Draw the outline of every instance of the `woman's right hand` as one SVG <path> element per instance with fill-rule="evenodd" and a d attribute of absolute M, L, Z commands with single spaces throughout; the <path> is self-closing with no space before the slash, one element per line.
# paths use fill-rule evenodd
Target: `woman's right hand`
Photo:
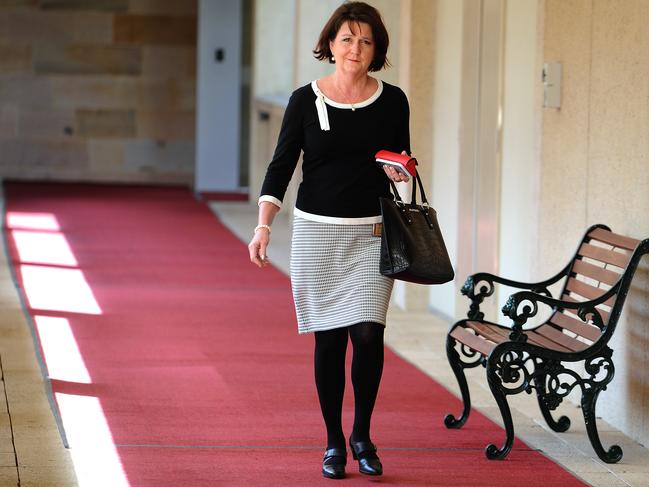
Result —
<path fill-rule="evenodd" d="M 406 174 L 402 173 L 387 165 L 383 165 L 384 172 L 385 172 L 388 178 L 395 182 L 408 182 L 409 178 Z M 401 155 L 409 155 L 405 150 L 401 152 Z"/>
<path fill-rule="evenodd" d="M 262 268 L 267 266 L 269 262 L 266 252 L 270 239 L 270 231 L 267 229 L 262 227 L 257 229 L 251 241 L 248 246 L 251 262 Z"/>

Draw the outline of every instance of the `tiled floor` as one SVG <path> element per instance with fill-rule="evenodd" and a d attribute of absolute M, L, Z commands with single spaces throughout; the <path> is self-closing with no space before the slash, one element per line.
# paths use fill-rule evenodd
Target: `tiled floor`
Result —
<path fill-rule="evenodd" d="M 77 485 L 69 452 L 64 447 L 50 408 L 30 329 L 6 261 L 3 240 L 0 244 L 0 345 L 0 365 L 2 369 L 2 380 L 0 384 L 0 486 L 66 487 Z M 517 436 L 567 468 L 593 486 L 649 486 L 649 451 L 614 429 L 600 421 L 599 426 L 605 444 L 618 443 L 624 450 L 624 461 L 615 465 L 607 465 L 598 460 L 589 444 L 579 409 L 568 404 L 563 406 L 560 412 L 570 417 L 572 422 L 571 431 L 558 435 L 545 427 L 533 396 L 519 395 L 511 400 Z M 390 311 L 387 341 L 390 347 L 457 395 L 457 385 L 446 361 L 444 338 L 448 324 L 426 312 L 406 313 L 394 308 Z M 242 240 L 247 241 L 256 222 L 256 207 L 245 203 L 219 203 L 212 206 L 222 219 Z M 468 370 L 473 406 L 500 423 L 499 412 L 486 386 L 483 369 Z M 289 232 L 286 219 L 280 215 L 273 227 L 273 237 L 269 255 L 274 264 L 286 271 L 288 267 Z"/>

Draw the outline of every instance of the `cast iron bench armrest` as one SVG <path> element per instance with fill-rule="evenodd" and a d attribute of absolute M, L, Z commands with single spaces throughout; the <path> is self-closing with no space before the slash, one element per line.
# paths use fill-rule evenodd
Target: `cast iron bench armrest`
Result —
<path fill-rule="evenodd" d="M 464 284 L 461 289 L 461 293 L 469 298 L 472 302 L 468 313 L 468 318 L 474 320 L 483 320 L 484 314 L 480 311 L 479 306 L 485 298 L 489 297 L 494 293 L 495 289 L 494 283 L 521 289 L 526 289 L 542 295 L 551 296 L 548 287 L 567 275 L 571 265 L 567 265 L 556 275 L 544 281 L 532 283 L 521 282 L 505 278 L 485 272 L 481 272 L 468 276 Z"/>
<path fill-rule="evenodd" d="M 603 330 L 605 326 L 601 316 L 596 306 L 605 302 L 619 291 L 619 283 L 602 295 L 595 299 L 581 302 L 560 300 L 549 296 L 529 291 L 520 291 L 511 295 L 502 309 L 502 313 L 511 319 L 513 323 L 510 338 L 514 341 L 525 341 L 525 336 L 522 330 L 523 325 L 531 318 L 537 314 L 539 302 L 547 305 L 556 311 L 560 311 L 564 309 L 575 310 L 577 315 L 582 321 L 587 322 L 590 316 L 594 325 Z"/>

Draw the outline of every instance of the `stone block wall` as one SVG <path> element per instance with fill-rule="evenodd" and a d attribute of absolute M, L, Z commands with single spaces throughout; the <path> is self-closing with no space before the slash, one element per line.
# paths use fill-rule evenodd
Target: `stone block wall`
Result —
<path fill-rule="evenodd" d="M 0 179 L 184 184 L 191 185 L 194 173 L 194 150 L 197 2 L 193 0 L 0 0 Z"/>

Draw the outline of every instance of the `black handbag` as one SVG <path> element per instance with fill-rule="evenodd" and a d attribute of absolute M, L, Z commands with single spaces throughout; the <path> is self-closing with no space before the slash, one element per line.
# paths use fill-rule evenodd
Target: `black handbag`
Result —
<path fill-rule="evenodd" d="M 421 180 L 418 174 L 413 179 L 412 197 L 410 205 L 403 202 L 394 183 L 390 181 L 395 199 L 379 197 L 382 217 L 380 268 L 380 274 L 396 279 L 421 284 L 440 284 L 454 280 L 454 271 L 438 223 L 435 210 L 428 205 Z M 422 204 L 418 206 L 416 202 L 417 184 L 421 190 Z"/>

